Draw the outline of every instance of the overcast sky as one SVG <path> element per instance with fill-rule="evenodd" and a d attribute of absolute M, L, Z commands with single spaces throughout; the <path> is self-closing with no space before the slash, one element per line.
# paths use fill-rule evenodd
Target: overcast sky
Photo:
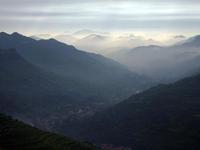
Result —
<path fill-rule="evenodd" d="M 0 0 L 0 31 L 11 32 L 17 31 L 28 34 L 49 33 L 62 33 L 84 29 L 96 30 L 110 32 L 125 32 L 152 33 L 156 32 L 165 33 L 199 34 L 200 34 L 200 0 L 125 0 Z"/>

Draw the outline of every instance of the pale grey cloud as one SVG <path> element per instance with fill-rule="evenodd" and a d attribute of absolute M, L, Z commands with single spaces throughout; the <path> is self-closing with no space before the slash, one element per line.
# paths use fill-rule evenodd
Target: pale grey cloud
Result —
<path fill-rule="evenodd" d="M 74 30 L 86 28 L 96 30 L 96 29 L 105 31 L 118 30 L 154 30 L 180 30 L 184 31 L 190 29 L 199 33 L 200 19 L 200 10 L 199 8 L 200 0 L 170 0 L 166 1 L 160 0 L 93 0 L 0 0 L 0 30 L 11 31 L 16 31 L 27 30 L 24 32 L 37 31 L 44 31 L 48 30 L 58 32 L 69 30 Z"/>

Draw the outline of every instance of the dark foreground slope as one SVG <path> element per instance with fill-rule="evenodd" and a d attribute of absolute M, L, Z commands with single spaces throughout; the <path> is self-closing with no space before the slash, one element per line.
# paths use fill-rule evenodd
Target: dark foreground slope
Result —
<path fill-rule="evenodd" d="M 108 143 L 118 145 L 130 146 L 135 150 L 198 150 L 200 146 L 200 75 L 198 75 L 193 77 L 182 80 L 173 84 L 159 86 L 148 90 L 142 93 L 135 95 L 102 113 L 98 114 L 85 124 L 86 128 L 80 134 L 82 137 L 98 143 Z"/>
<path fill-rule="evenodd" d="M 97 149 L 96 147 L 90 144 L 85 143 L 72 140 L 62 136 L 60 136 L 56 134 L 51 133 L 42 131 L 36 128 L 34 128 L 23 123 L 12 119 L 9 117 L 0 114 L 0 147 L 4 150 L 93 150 Z"/>

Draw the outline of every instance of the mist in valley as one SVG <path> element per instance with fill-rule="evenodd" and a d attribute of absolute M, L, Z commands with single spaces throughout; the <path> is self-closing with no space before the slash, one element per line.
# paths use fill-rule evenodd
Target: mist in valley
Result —
<path fill-rule="evenodd" d="M 138 0 L 134 1 L 126 0 L 62 0 L 58 1 L 52 0 L 20 0 L 16 1 L 6 0 L 0 0 L 0 149 L 5 150 L 115 150 L 198 150 L 200 138 L 200 32 L 200 12 L 198 0 L 170 0 L 166 1 L 156 0 Z"/>

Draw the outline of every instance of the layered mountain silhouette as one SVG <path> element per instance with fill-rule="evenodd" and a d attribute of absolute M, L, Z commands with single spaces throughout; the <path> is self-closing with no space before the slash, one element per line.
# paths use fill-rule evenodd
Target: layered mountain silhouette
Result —
<path fill-rule="evenodd" d="M 166 83 L 167 82 L 173 82 L 188 76 L 194 75 L 194 74 L 200 67 L 200 60 L 199 62 L 200 50 L 199 52 L 200 47 L 199 42 L 200 44 L 200 36 L 197 36 L 193 37 L 178 43 L 172 46 L 167 47 L 163 47 L 155 45 L 145 46 L 139 47 L 129 50 L 119 51 L 112 55 L 112 59 L 113 58 L 123 64 L 127 65 L 129 69 L 130 69 L 135 72 L 148 76 L 160 82 Z"/>
<path fill-rule="evenodd" d="M 69 112 L 71 111 L 75 113 L 80 109 L 82 109 L 83 113 L 93 111 L 88 109 L 93 106 L 95 110 L 95 103 L 102 103 L 104 98 L 100 96 L 95 98 L 95 95 L 100 94 L 95 87 L 91 87 L 91 85 L 79 80 L 70 80 L 52 73 L 44 70 L 35 66 L 28 62 L 19 55 L 15 49 L 7 49 L 5 50 L 0 50 L 0 66 L 1 70 L 0 75 L 0 83 L 1 81 L 0 90 L 0 108 L 1 112 L 7 113 L 25 121 L 28 122 L 39 125 L 40 124 L 44 127 L 49 125 L 56 120 L 63 119 L 69 117 Z"/>
<path fill-rule="evenodd" d="M 5 33 L 0 33 L 0 83 L 1 81 L 0 90 L 0 110 L 24 121 L 42 128 L 51 129 L 58 124 L 62 123 L 63 120 L 71 120 L 83 118 L 91 115 L 97 110 L 118 102 L 132 93 L 145 89 L 153 83 L 146 78 L 138 75 L 131 72 L 121 65 L 116 62 L 99 55 L 83 52 L 78 50 L 72 46 L 61 43 L 53 39 L 47 40 L 35 40 L 16 33 L 10 35 Z"/>
<path fill-rule="evenodd" d="M 200 75 L 199 75 L 184 79 L 175 83 L 166 85 L 161 85 L 150 89 L 142 93 L 134 95 L 128 99 L 96 115 L 88 121 L 82 124 L 82 129 L 77 136 L 98 143 L 103 143 L 128 146 L 135 150 L 189 150 L 187 149 L 195 150 L 199 149 L 200 143 L 199 144 L 200 136 Z"/>
<path fill-rule="evenodd" d="M 120 58 L 123 55 L 131 65 L 136 72 L 144 74 L 161 82 L 171 82 L 192 74 L 196 74 L 191 77 L 169 84 L 164 84 L 145 90 L 154 84 L 154 83 L 144 76 L 139 75 L 130 71 L 122 65 L 112 60 L 96 54 L 81 51 L 70 45 L 64 44 L 53 39 L 45 40 L 35 40 L 17 33 L 9 34 L 0 32 L 0 112 L 10 115 L 34 126 L 44 129 L 58 132 L 81 140 L 85 140 L 93 142 L 97 144 L 110 144 L 116 147 L 120 146 L 129 147 L 136 150 L 198 150 L 200 137 L 200 103 L 199 99 L 200 95 L 199 54 L 199 36 L 194 37 L 183 42 L 170 47 L 162 47 L 154 45 L 140 47 L 125 52 L 120 52 Z M 97 149 L 90 144 L 75 141 L 33 128 L 3 115 L 0 115 L 0 149 L 64 149 Z M 126 98 L 133 94 L 133 96 Z"/>
<path fill-rule="evenodd" d="M 6 49 L 11 48 L 15 48 L 20 55 L 25 59 L 31 63 L 40 67 L 44 69 L 66 77 L 73 78 L 77 78 L 94 84 L 100 86 L 108 87 L 110 83 L 111 84 L 117 86 L 120 84 L 120 87 L 129 84 L 129 87 L 134 87 L 130 90 L 138 90 L 141 86 L 141 90 L 144 87 L 148 80 L 140 76 L 129 71 L 123 66 L 116 62 L 99 55 L 91 53 L 87 53 L 82 51 L 77 50 L 75 47 L 61 43 L 53 39 L 47 40 L 41 40 L 37 41 L 19 34 L 18 33 L 14 33 L 10 35 L 2 33 L 0 37 L 0 47 Z M 124 88 L 128 91 L 130 89 Z M 135 82 L 129 82 L 133 80 Z"/>
<path fill-rule="evenodd" d="M 48 150 L 95 150 L 97 149 L 94 145 L 87 143 L 75 141 L 66 137 L 51 133 L 42 131 L 38 129 L 25 124 L 21 122 L 20 121 L 14 120 L 10 117 L 0 114 L 0 148 L 4 150 Z"/>

